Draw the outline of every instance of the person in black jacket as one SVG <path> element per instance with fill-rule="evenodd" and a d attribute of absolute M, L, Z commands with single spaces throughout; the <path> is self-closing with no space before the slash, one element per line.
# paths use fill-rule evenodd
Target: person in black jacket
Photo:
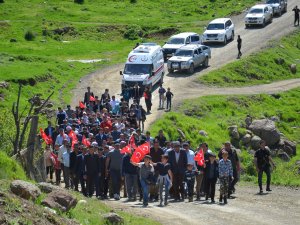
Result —
<path fill-rule="evenodd" d="M 99 196 L 96 197 L 102 197 L 100 198 L 105 199 L 107 196 L 107 191 L 109 191 L 105 189 L 105 164 L 106 158 L 103 153 L 103 149 L 102 148 L 98 150 L 99 170 L 100 175 L 99 178 Z"/>
<path fill-rule="evenodd" d="M 71 187 L 75 187 L 75 191 L 78 191 L 78 181 L 80 180 L 76 179 L 76 175 L 75 177 L 76 170 L 76 166 L 75 168 L 76 164 L 77 156 L 79 153 L 79 145 L 80 144 L 76 143 L 75 142 L 73 150 L 70 154 L 70 171 L 71 183 Z M 77 183 L 75 186 L 75 181 Z"/>
<path fill-rule="evenodd" d="M 187 185 L 187 191 L 189 202 L 192 202 L 193 200 L 194 189 L 195 179 L 198 172 L 194 170 L 193 169 L 194 165 L 193 163 L 189 163 L 187 166 L 187 171 L 186 169 L 184 180 Z"/>
<path fill-rule="evenodd" d="M 86 147 L 82 147 L 81 150 L 81 152 L 76 156 L 75 171 L 74 177 L 75 175 L 74 182 L 75 190 L 78 190 L 78 183 L 80 182 L 81 187 L 81 191 L 84 196 L 86 196 L 86 187 L 84 178 L 85 168 L 84 161 L 85 155 L 87 150 Z"/>
<path fill-rule="evenodd" d="M 128 201 L 136 201 L 136 197 L 138 184 L 137 169 L 137 167 L 133 165 L 130 161 L 132 153 L 127 153 L 123 156 L 122 163 L 122 168 L 121 173 L 124 178 L 125 176 L 125 182 L 128 199 Z"/>
<path fill-rule="evenodd" d="M 98 183 L 98 178 L 100 174 L 99 171 L 99 164 L 98 155 L 94 154 L 94 148 L 95 147 L 91 146 L 89 148 L 89 153 L 85 155 L 84 159 L 85 171 L 85 178 L 87 182 L 87 193 L 88 197 L 92 197 L 94 193 L 96 184 Z M 96 196 L 98 196 L 98 193 L 96 193 Z M 98 191 L 97 188 L 96 191 Z"/>
<path fill-rule="evenodd" d="M 237 58 L 239 59 L 242 55 L 241 49 L 242 45 L 242 40 L 240 36 L 241 35 L 238 35 L 237 42 L 238 54 Z"/>
<path fill-rule="evenodd" d="M 174 149 L 172 150 L 168 153 L 169 161 L 171 168 L 171 170 L 174 176 L 173 183 L 173 188 L 175 200 L 180 200 L 180 193 L 181 195 L 181 200 L 184 200 L 184 184 L 183 186 L 184 177 L 187 166 L 187 156 L 185 151 L 181 149 L 180 148 L 180 141 L 176 141 L 173 143 Z"/>
<path fill-rule="evenodd" d="M 209 155 L 209 162 L 206 163 L 205 172 L 205 177 L 206 181 L 205 185 L 206 199 L 207 201 L 209 197 L 211 198 L 211 202 L 214 203 L 216 201 L 214 200 L 215 194 L 215 189 L 218 176 L 218 164 L 216 160 L 216 156 L 214 153 L 210 152 Z"/>
<path fill-rule="evenodd" d="M 88 105 L 90 101 L 90 96 L 93 96 L 94 98 L 94 96 L 93 92 L 90 91 L 90 87 L 87 87 L 87 92 L 85 92 L 84 99 L 84 104 Z"/>
<path fill-rule="evenodd" d="M 292 11 L 294 11 L 294 26 L 299 26 L 299 18 L 300 8 L 299 10 L 298 6 L 295 6 Z"/>

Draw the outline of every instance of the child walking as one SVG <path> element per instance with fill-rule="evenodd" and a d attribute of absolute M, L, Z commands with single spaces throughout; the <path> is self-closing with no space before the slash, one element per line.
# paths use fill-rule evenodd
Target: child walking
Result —
<path fill-rule="evenodd" d="M 195 182 L 195 178 L 197 174 L 198 173 L 194 170 L 193 169 L 194 165 L 190 163 L 187 165 L 187 169 L 185 173 L 185 177 L 184 181 L 186 182 L 187 186 L 188 198 L 189 202 L 191 202 L 193 201 L 194 187 Z"/>
<path fill-rule="evenodd" d="M 233 173 L 232 164 L 230 160 L 228 158 L 228 152 L 224 150 L 222 152 L 222 157 L 223 157 L 219 162 L 219 170 L 220 188 L 220 197 L 219 202 L 222 202 L 224 198 L 224 204 L 227 204 L 227 199 L 229 184 L 229 178 L 232 178 L 233 180 Z"/>
<path fill-rule="evenodd" d="M 211 203 L 215 203 L 214 196 L 215 198 L 215 191 L 216 183 L 219 173 L 218 168 L 218 164 L 216 160 L 216 156 L 213 152 L 207 154 L 209 154 L 209 161 L 210 162 L 206 163 L 205 172 L 205 177 L 206 181 L 205 184 L 206 200 L 208 200 L 209 196 L 211 199 Z"/>
<path fill-rule="evenodd" d="M 170 189 L 172 185 L 173 175 L 170 168 L 170 164 L 168 162 L 168 155 L 162 155 L 161 162 L 155 163 L 153 163 L 153 167 L 154 165 L 157 169 L 159 174 L 157 182 L 158 187 L 159 185 L 160 201 L 160 206 L 163 206 L 163 201 L 164 199 L 164 205 L 166 206 L 168 203 L 169 189 Z M 164 194 L 164 198 L 163 198 L 163 194 Z"/>
<path fill-rule="evenodd" d="M 145 207 L 149 206 L 148 205 L 149 185 L 151 184 L 151 176 L 152 178 L 154 173 L 154 169 L 153 165 L 150 164 L 152 159 L 150 155 L 146 155 L 144 158 L 144 162 L 139 163 L 131 162 L 134 165 L 139 167 L 140 168 L 139 172 L 140 182 L 142 188 L 143 194 L 143 206 Z"/>

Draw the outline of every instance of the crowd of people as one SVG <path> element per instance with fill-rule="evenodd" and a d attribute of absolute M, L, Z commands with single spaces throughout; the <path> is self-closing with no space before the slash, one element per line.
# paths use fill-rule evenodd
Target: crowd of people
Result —
<path fill-rule="evenodd" d="M 226 142 L 217 157 L 209 148 L 207 143 L 202 143 L 196 151 L 192 150 L 189 141 L 180 139 L 171 141 L 166 138 L 162 129 L 154 138 L 149 132 L 142 131 L 146 113 L 142 106 L 138 104 L 136 98 L 129 108 L 128 102 L 123 99 L 119 101 L 113 95 L 111 99 L 107 88 L 100 99 L 88 88 L 83 101 L 73 110 L 69 105 L 65 110 L 58 108 L 55 128 L 49 120 L 48 125 L 43 131 L 48 139 L 44 154 L 47 174 L 51 182 L 61 185 L 61 177 L 63 177 L 65 188 L 80 191 L 87 197 L 95 196 L 99 199 L 113 198 L 119 201 L 122 189 L 125 197 L 129 201 L 143 201 L 144 206 L 153 201 L 159 201 L 161 206 L 166 205 L 171 197 L 174 201 L 197 200 L 204 196 L 205 200 L 210 199 L 214 204 L 217 178 L 220 182 L 220 194 L 219 201 L 226 204 L 228 199 L 235 191 L 235 185 L 239 179 L 240 163 L 238 155 L 236 151 L 229 142 Z M 132 160 L 132 155 L 137 147 L 149 142 L 150 149 L 141 161 L 137 162 Z M 266 157 L 261 153 L 257 161 L 257 169 L 261 164 L 261 156 Z M 195 159 L 202 154 L 202 162 Z M 262 171 L 268 172 L 267 168 L 263 166 Z M 129 151 L 122 151 L 129 146 Z M 271 190 L 268 182 L 267 190 Z"/>

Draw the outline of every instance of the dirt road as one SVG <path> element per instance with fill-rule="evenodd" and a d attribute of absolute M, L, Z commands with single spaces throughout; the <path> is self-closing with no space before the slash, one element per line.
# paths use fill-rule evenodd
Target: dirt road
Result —
<path fill-rule="evenodd" d="M 280 225 L 285 224 L 294 225 L 299 224 L 300 218 L 300 191 L 296 189 L 292 189 L 283 187 L 273 187 L 272 192 L 267 194 L 261 195 L 257 194 L 258 189 L 253 187 L 241 186 L 237 188 L 237 192 L 235 195 L 235 199 L 230 199 L 229 204 L 225 206 L 218 203 L 212 204 L 208 201 L 194 201 L 193 203 L 183 202 L 170 203 L 167 207 L 158 207 L 158 202 L 150 203 L 149 208 L 142 208 L 142 204 L 139 202 L 129 203 L 122 200 L 117 202 L 115 201 L 106 201 L 109 206 L 119 210 L 123 210 L 132 213 L 145 217 L 149 217 L 156 220 L 165 225 L 188 224 L 217 224 L 232 225 L 251 224 Z"/>
<path fill-rule="evenodd" d="M 288 81 L 284 81 L 266 85 L 258 85 L 254 87 L 234 88 L 218 88 L 206 87 L 200 84 L 193 82 L 197 77 L 201 76 L 210 71 L 218 68 L 236 59 L 237 52 L 236 47 L 236 42 L 234 41 L 225 46 L 212 47 L 212 58 L 210 61 L 210 67 L 204 70 L 196 72 L 194 75 L 172 74 L 166 73 L 164 80 L 164 85 L 171 88 L 174 94 L 174 105 L 179 104 L 184 99 L 197 97 L 205 95 L 247 94 L 271 93 L 288 90 L 300 86 L 300 79 L 296 79 Z M 242 52 L 245 56 L 257 51 L 266 46 L 269 40 L 273 39 L 278 39 L 282 37 L 296 29 L 293 25 L 293 15 L 291 10 L 296 4 L 297 0 L 289 0 L 288 12 L 278 18 L 274 18 L 273 23 L 268 25 L 264 28 L 250 29 L 245 29 L 243 20 L 245 13 L 232 18 L 235 24 L 235 34 L 240 34 L 243 40 Z M 104 88 L 110 88 L 110 93 L 120 97 L 120 91 L 121 77 L 118 72 L 123 69 L 124 64 L 119 64 L 96 71 L 82 78 L 75 89 L 73 91 L 72 106 L 77 105 L 79 100 L 82 99 L 87 86 L 91 86 L 92 91 L 98 95 L 104 92 Z M 145 125 L 145 129 L 165 112 L 157 110 L 158 102 L 158 95 L 156 90 L 153 94 L 153 105 L 152 114 L 147 116 L 147 120 Z"/>

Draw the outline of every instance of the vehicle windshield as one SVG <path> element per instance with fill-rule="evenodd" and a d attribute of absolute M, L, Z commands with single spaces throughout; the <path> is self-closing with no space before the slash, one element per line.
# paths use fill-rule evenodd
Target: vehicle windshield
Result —
<path fill-rule="evenodd" d="M 220 23 L 216 23 L 214 24 L 209 24 L 207 28 L 207 30 L 224 30 L 224 24 Z"/>
<path fill-rule="evenodd" d="M 253 8 L 255 9 L 252 9 L 248 12 L 252 14 L 263 13 L 263 9 Z"/>
<path fill-rule="evenodd" d="M 125 74 L 140 75 L 147 74 L 151 74 L 152 70 L 152 65 L 150 64 L 125 64 L 124 73 Z"/>
<path fill-rule="evenodd" d="M 167 44 L 184 44 L 184 40 L 186 39 L 183 38 L 172 38 L 168 40 Z"/>
<path fill-rule="evenodd" d="M 267 4 L 269 4 L 280 3 L 280 0 L 267 0 Z"/>
<path fill-rule="evenodd" d="M 188 56 L 192 56 L 193 55 L 193 51 L 191 50 L 178 50 L 175 54 L 175 56 L 186 56 L 187 57 Z"/>

